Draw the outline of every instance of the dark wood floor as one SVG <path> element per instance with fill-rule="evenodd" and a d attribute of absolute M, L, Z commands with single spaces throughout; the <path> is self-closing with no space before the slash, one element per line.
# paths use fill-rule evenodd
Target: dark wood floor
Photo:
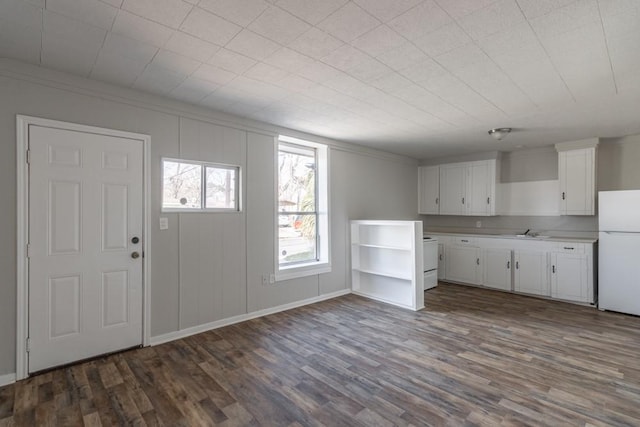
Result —
<path fill-rule="evenodd" d="M 559 425 L 621 426 L 640 425 L 640 318 L 600 312 L 596 309 L 461 286 L 444 284 L 426 293 L 426 309 L 415 313 L 351 295 L 235 325 L 155 347 L 135 350 L 44 374 L 0 389 L 0 425 L 204 425 L 329 426 L 442 425 Z"/>

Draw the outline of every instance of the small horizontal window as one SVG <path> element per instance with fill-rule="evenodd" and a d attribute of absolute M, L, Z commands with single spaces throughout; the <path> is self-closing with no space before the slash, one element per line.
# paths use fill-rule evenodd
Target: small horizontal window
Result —
<path fill-rule="evenodd" d="M 236 166 L 225 165 L 193 161 L 170 159 L 163 159 L 163 198 L 162 207 L 163 211 L 239 211 L 239 184 L 240 168 Z"/>

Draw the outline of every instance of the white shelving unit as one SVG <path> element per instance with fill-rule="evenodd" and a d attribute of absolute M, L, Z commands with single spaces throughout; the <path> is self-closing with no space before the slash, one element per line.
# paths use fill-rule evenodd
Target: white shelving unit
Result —
<path fill-rule="evenodd" d="M 423 252 L 422 242 L 423 234 L 421 221 L 360 221 L 351 221 L 352 287 L 352 292 L 370 298 L 418 311 L 424 307 L 423 278 Z"/>

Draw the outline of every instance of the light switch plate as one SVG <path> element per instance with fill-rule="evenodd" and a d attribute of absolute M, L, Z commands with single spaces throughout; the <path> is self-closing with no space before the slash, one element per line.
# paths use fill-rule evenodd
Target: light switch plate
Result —
<path fill-rule="evenodd" d="M 160 217 L 159 220 L 159 224 L 160 230 L 168 230 L 169 226 L 167 217 Z"/>

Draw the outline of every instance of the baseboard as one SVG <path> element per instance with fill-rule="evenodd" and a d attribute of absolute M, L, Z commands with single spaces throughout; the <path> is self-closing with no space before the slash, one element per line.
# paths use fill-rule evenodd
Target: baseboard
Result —
<path fill-rule="evenodd" d="M 151 338 L 150 343 L 152 346 L 161 344 L 183 338 L 200 333 L 249 320 L 268 315 L 315 303 L 345 295 L 351 293 L 351 288 L 342 290 L 310 298 L 303 300 L 253 312 L 232 317 L 188 328 L 182 330 L 156 336 Z"/>
<path fill-rule="evenodd" d="M 6 374 L 0 375 L 0 387 L 14 383 L 16 380 L 16 374 L 14 373 L 9 373 L 11 374 Z"/>

